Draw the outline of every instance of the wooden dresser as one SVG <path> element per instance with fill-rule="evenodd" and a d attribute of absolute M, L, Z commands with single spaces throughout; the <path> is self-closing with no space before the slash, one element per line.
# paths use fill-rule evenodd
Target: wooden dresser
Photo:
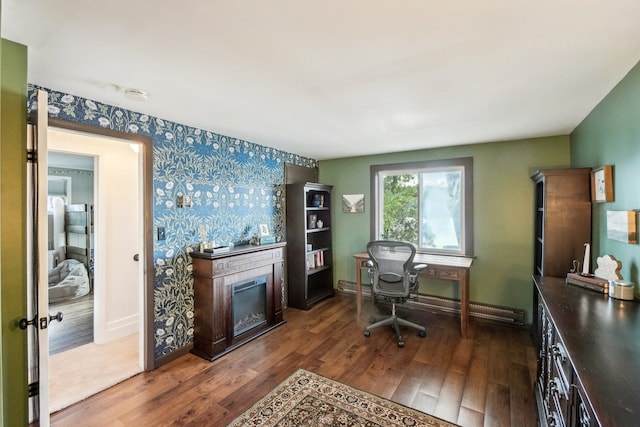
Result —
<path fill-rule="evenodd" d="M 631 426 L 640 424 L 640 303 L 636 301 L 624 301 L 612 299 L 606 295 L 567 284 L 563 278 L 534 276 L 534 303 L 537 308 L 537 318 L 535 334 L 538 351 L 538 372 L 535 389 L 540 425 L 545 426 Z"/>

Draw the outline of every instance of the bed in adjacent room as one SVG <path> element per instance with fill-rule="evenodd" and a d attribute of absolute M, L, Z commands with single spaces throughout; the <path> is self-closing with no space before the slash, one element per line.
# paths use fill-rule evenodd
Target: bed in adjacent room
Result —
<path fill-rule="evenodd" d="M 49 281 L 49 303 L 58 303 L 84 296 L 90 293 L 92 289 L 93 252 L 91 248 L 93 228 L 93 206 L 88 204 L 73 204 L 64 206 L 63 215 L 56 209 L 50 213 L 49 229 L 54 231 L 50 232 Z M 56 230 L 63 229 L 57 233 L 61 239 L 64 233 L 63 245 L 57 244 Z"/>

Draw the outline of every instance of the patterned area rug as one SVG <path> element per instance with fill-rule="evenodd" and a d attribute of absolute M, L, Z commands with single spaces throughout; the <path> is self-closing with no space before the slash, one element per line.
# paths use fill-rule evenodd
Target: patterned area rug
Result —
<path fill-rule="evenodd" d="M 259 426 L 371 426 L 427 426 L 450 427 L 455 425 L 432 416 L 359 390 L 310 372 L 300 369 L 228 425 L 232 427 Z"/>

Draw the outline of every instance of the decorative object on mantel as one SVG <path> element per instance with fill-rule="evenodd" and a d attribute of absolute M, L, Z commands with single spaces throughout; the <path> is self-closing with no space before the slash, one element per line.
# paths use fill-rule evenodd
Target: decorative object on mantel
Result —
<path fill-rule="evenodd" d="M 205 249 L 212 248 L 216 246 L 214 241 L 210 243 L 209 244 L 207 234 L 208 236 L 208 227 L 202 224 L 198 226 L 198 232 L 200 239 L 199 245 L 199 249 L 200 251 L 204 251 Z"/>
<path fill-rule="evenodd" d="M 637 229 L 637 211 L 607 211 L 607 238 L 630 244 L 638 244 Z"/>
<path fill-rule="evenodd" d="M 201 250 L 201 252 L 217 254 L 222 253 L 229 252 L 231 248 L 230 246 L 211 246 L 213 247 L 208 247 Z"/>
<path fill-rule="evenodd" d="M 268 224 L 259 224 L 259 236 L 262 237 L 266 237 L 270 235 Z"/>
<path fill-rule="evenodd" d="M 305 370 L 299 369 L 282 383 L 228 425 L 230 427 L 236 427 L 252 425 L 344 425 L 409 426 L 452 427 L 456 425 L 433 416 L 351 387 Z"/>
<path fill-rule="evenodd" d="M 276 237 L 271 235 L 269 229 L 268 224 L 259 224 L 259 236 L 257 239 L 257 244 L 269 244 L 276 243 Z"/>
<path fill-rule="evenodd" d="M 601 202 L 612 202 L 614 199 L 612 171 L 612 165 L 607 165 L 591 171 L 591 196 L 592 202 L 600 203 Z"/>

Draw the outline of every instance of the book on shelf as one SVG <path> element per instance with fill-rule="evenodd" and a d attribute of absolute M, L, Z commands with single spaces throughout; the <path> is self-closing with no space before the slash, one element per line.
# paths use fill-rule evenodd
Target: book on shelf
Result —
<path fill-rule="evenodd" d="M 318 268 L 324 266 L 324 251 L 317 251 L 319 252 L 309 253 L 307 254 L 306 261 L 307 269 L 311 269 Z"/>
<path fill-rule="evenodd" d="M 307 269 L 311 269 L 316 268 L 315 259 L 315 254 L 311 253 L 312 254 L 307 254 L 306 261 L 307 265 Z"/>

